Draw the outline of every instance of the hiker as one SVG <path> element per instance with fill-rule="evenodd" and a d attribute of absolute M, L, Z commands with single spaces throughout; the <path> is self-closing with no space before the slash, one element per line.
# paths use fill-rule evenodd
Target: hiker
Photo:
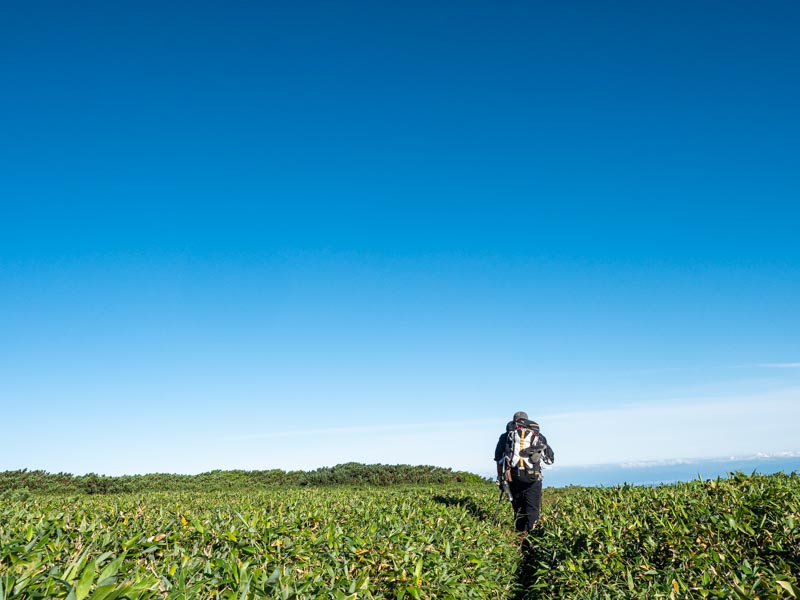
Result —
<path fill-rule="evenodd" d="M 519 411 L 514 414 L 512 421 L 507 424 L 505 433 L 501 435 L 496 446 L 494 458 L 497 465 L 498 484 L 503 480 L 508 481 L 513 498 L 512 503 L 514 511 L 516 530 L 524 534 L 533 529 L 540 516 L 542 488 L 542 474 L 540 460 L 549 465 L 554 462 L 554 453 L 544 436 L 540 434 L 538 423 L 529 420 L 526 412 Z"/>

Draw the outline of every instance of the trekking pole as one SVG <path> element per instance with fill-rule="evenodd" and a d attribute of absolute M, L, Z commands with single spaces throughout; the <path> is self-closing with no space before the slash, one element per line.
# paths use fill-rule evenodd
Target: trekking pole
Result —
<path fill-rule="evenodd" d="M 500 493 L 498 503 L 494 517 L 491 525 L 496 525 L 496 521 L 502 502 L 504 494 L 509 502 L 513 502 L 513 496 L 510 489 L 508 482 L 504 479 L 499 481 Z"/>
<path fill-rule="evenodd" d="M 497 505 L 492 522 L 492 526 L 495 526 L 503 498 L 503 491 L 504 490 L 500 489 L 500 494 Z"/>

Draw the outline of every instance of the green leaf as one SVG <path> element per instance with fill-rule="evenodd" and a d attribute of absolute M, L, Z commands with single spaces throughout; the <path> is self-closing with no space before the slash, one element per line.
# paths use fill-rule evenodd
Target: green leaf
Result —
<path fill-rule="evenodd" d="M 110 583 L 112 584 L 101 585 L 96 588 L 89 598 L 89 600 L 104 600 L 112 594 L 117 587 L 116 583 Z"/>
<path fill-rule="evenodd" d="M 247 578 L 241 587 L 241 592 L 239 596 L 239 600 L 246 600 L 248 596 L 250 589 L 251 579 Z"/>
<path fill-rule="evenodd" d="M 75 588 L 75 595 L 77 600 L 84 600 L 87 596 L 94 580 L 95 568 L 96 563 L 93 559 L 85 567 Z"/>
<path fill-rule="evenodd" d="M 90 550 L 86 549 L 74 560 L 69 563 L 66 568 L 63 575 L 63 579 L 71 584 L 77 576 L 81 569 L 84 561 Z"/>
<path fill-rule="evenodd" d="M 117 574 L 126 554 L 123 552 L 118 556 L 110 563 L 104 567 L 99 576 L 97 581 L 102 581 Z"/>
<path fill-rule="evenodd" d="M 421 578 L 421 574 L 423 566 L 423 558 L 421 557 L 417 560 L 416 565 L 414 571 L 414 575 L 416 580 L 419 581 Z"/>

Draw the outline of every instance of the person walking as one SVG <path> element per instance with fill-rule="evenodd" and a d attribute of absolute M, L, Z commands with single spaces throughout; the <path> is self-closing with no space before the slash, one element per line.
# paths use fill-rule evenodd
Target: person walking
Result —
<path fill-rule="evenodd" d="M 498 484 L 504 480 L 508 482 L 511 491 L 516 530 L 526 536 L 535 526 L 540 517 L 542 489 L 542 478 L 541 461 L 549 465 L 554 462 L 554 452 L 543 435 L 539 431 L 539 424 L 530 420 L 524 411 L 519 411 L 514 414 L 512 421 L 507 424 L 505 433 L 501 434 L 496 446 L 494 457 L 497 467 Z"/>

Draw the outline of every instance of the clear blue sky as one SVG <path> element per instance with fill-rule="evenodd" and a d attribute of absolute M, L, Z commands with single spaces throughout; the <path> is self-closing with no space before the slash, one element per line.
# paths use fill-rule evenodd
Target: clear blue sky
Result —
<path fill-rule="evenodd" d="M 562 464 L 800 451 L 795 429 L 800 413 L 800 39 L 798 2 L 335 2 L 7 2 L 0 24 L 3 88 L 0 101 L 0 469 L 33 468 L 81 473 L 196 472 L 218 468 L 311 468 L 345 461 L 437 464 L 490 472 L 493 444 L 513 411 L 524 409 L 540 421 Z"/>

